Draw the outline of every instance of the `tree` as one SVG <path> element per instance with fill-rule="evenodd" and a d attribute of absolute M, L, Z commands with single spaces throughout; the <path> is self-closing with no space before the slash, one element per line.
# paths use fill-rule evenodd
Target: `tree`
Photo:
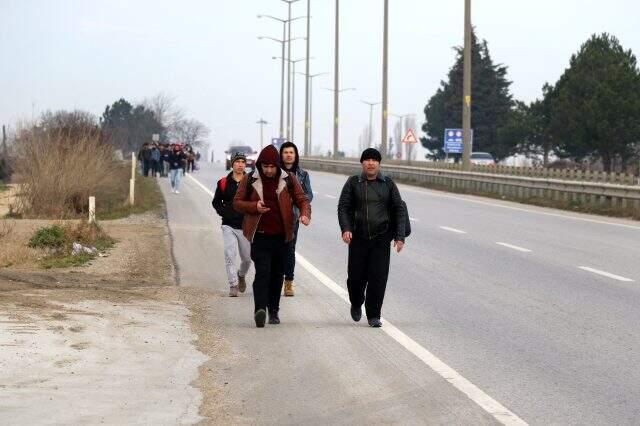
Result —
<path fill-rule="evenodd" d="M 637 61 L 631 50 L 624 50 L 617 38 L 605 33 L 601 35 L 593 35 L 570 60 L 570 66 L 560 78 L 548 95 L 550 106 L 550 132 L 559 142 L 559 148 L 566 154 L 578 159 L 598 157 L 602 160 L 605 171 L 610 172 L 617 160 L 624 167 L 634 156 L 634 144 L 640 142 L 640 72 L 637 65 Z"/>
<path fill-rule="evenodd" d="M 200 147 L 204 142 L 210 133 L 210 129 L 205 125 L 199 121 L 191 119 L 185 119 L 175 124 L 175 126 L 172 132 L 174 138 L 177 138 L 181 142 L 196 147 Z"/>
<path fill-rule="evenodd" d="M 107 132 L 110 142 L 116 147 L 128 151 L 136 151 L 142 143 L 150 141 L 153 134 L 163 134 L 165 130 L 161 123 L 157 120 L 153 112 L 140 105 L 134 107 L 124 99 L 121 98 L 112 105 L 106 107 L 101 120 L 102 129 Z"/>
<path fill-rule="evenodd" d="M 513 147 L 503 145 L 498 137 L 498 130 L 508 122 L 513 102 L 509 89 L 511 82 L 507 80 L 507 67 L 493 62 L 486 41 L 479 43 L 473 30 L 472 37 L 472 127 L 474 131 L 473 151 L 490 151 L 498 160 L 511 154 Z M 423 146 L 432 152 L 434 158 L 443 158 L 445 154 L 442 149 L 445 128 L 460 128 L 462 121 L 463 78 L 463 47 L 456 47 L 456 60 L 448 75 L 448 82 L 442 81 L 440 86 L 424 108 L 426 122 L 421 126 L 426 135 L 422 140 Z"/>

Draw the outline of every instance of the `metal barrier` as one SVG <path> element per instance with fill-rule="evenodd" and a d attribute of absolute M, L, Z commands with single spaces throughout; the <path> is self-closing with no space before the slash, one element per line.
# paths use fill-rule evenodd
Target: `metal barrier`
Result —
<path fill-rule="evenodd" d="M 383 164 L 382 171 L 396 181 L 423 186 L 439 188 L 456 192 L 487 194 L 523 201 L 547 200 L 555 205 L 576 206 L 596 210 L 606 210 L 613 213 L 640 218 L 640 186 L 572 180 L 494 174 L 483 172 L 470 172 L 420 167 Z M 344 174 L 357 174 L 362 170 L 359 162 L 303 158 L 301 162 L 305 169 Z"/>

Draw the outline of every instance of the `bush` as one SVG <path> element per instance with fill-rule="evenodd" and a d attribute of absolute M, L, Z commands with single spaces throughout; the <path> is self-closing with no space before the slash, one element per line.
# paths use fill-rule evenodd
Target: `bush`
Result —
<path fill-rule="evenodd" d="M 59 249 L 63 247 L 67 240 L 65 231 L 60 225 L 54 225 L 52 226 L 38 229 L 29 241 L 28 246 L 32 248 L 48 248 Z"/>

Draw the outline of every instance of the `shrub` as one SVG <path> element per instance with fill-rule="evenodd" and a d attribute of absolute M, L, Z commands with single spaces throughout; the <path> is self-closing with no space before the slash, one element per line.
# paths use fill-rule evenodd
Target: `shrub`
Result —
<path fill-rule="evenodd" d="M 58 249 L 63 248 L 66 242 L 66 235 L 64 229 L 58 225 L 54 225 L 52 226 L 38 229 L 29 241 L 28 246 L 34 248 L 49 248 Z"/>

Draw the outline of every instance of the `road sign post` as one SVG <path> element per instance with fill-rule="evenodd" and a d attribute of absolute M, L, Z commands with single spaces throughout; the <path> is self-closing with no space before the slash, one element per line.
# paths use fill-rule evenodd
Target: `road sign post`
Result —
<path fill-rule="evenodd" d="M 444 138 L 444 144 L 443 149 L 447 157 L 451 154 L 463 154 L 464 150 L 464 133 L 463 129 L 445 129 Z M 471 130 L 471 147 L 473 147 L 473 130 Z"/>

